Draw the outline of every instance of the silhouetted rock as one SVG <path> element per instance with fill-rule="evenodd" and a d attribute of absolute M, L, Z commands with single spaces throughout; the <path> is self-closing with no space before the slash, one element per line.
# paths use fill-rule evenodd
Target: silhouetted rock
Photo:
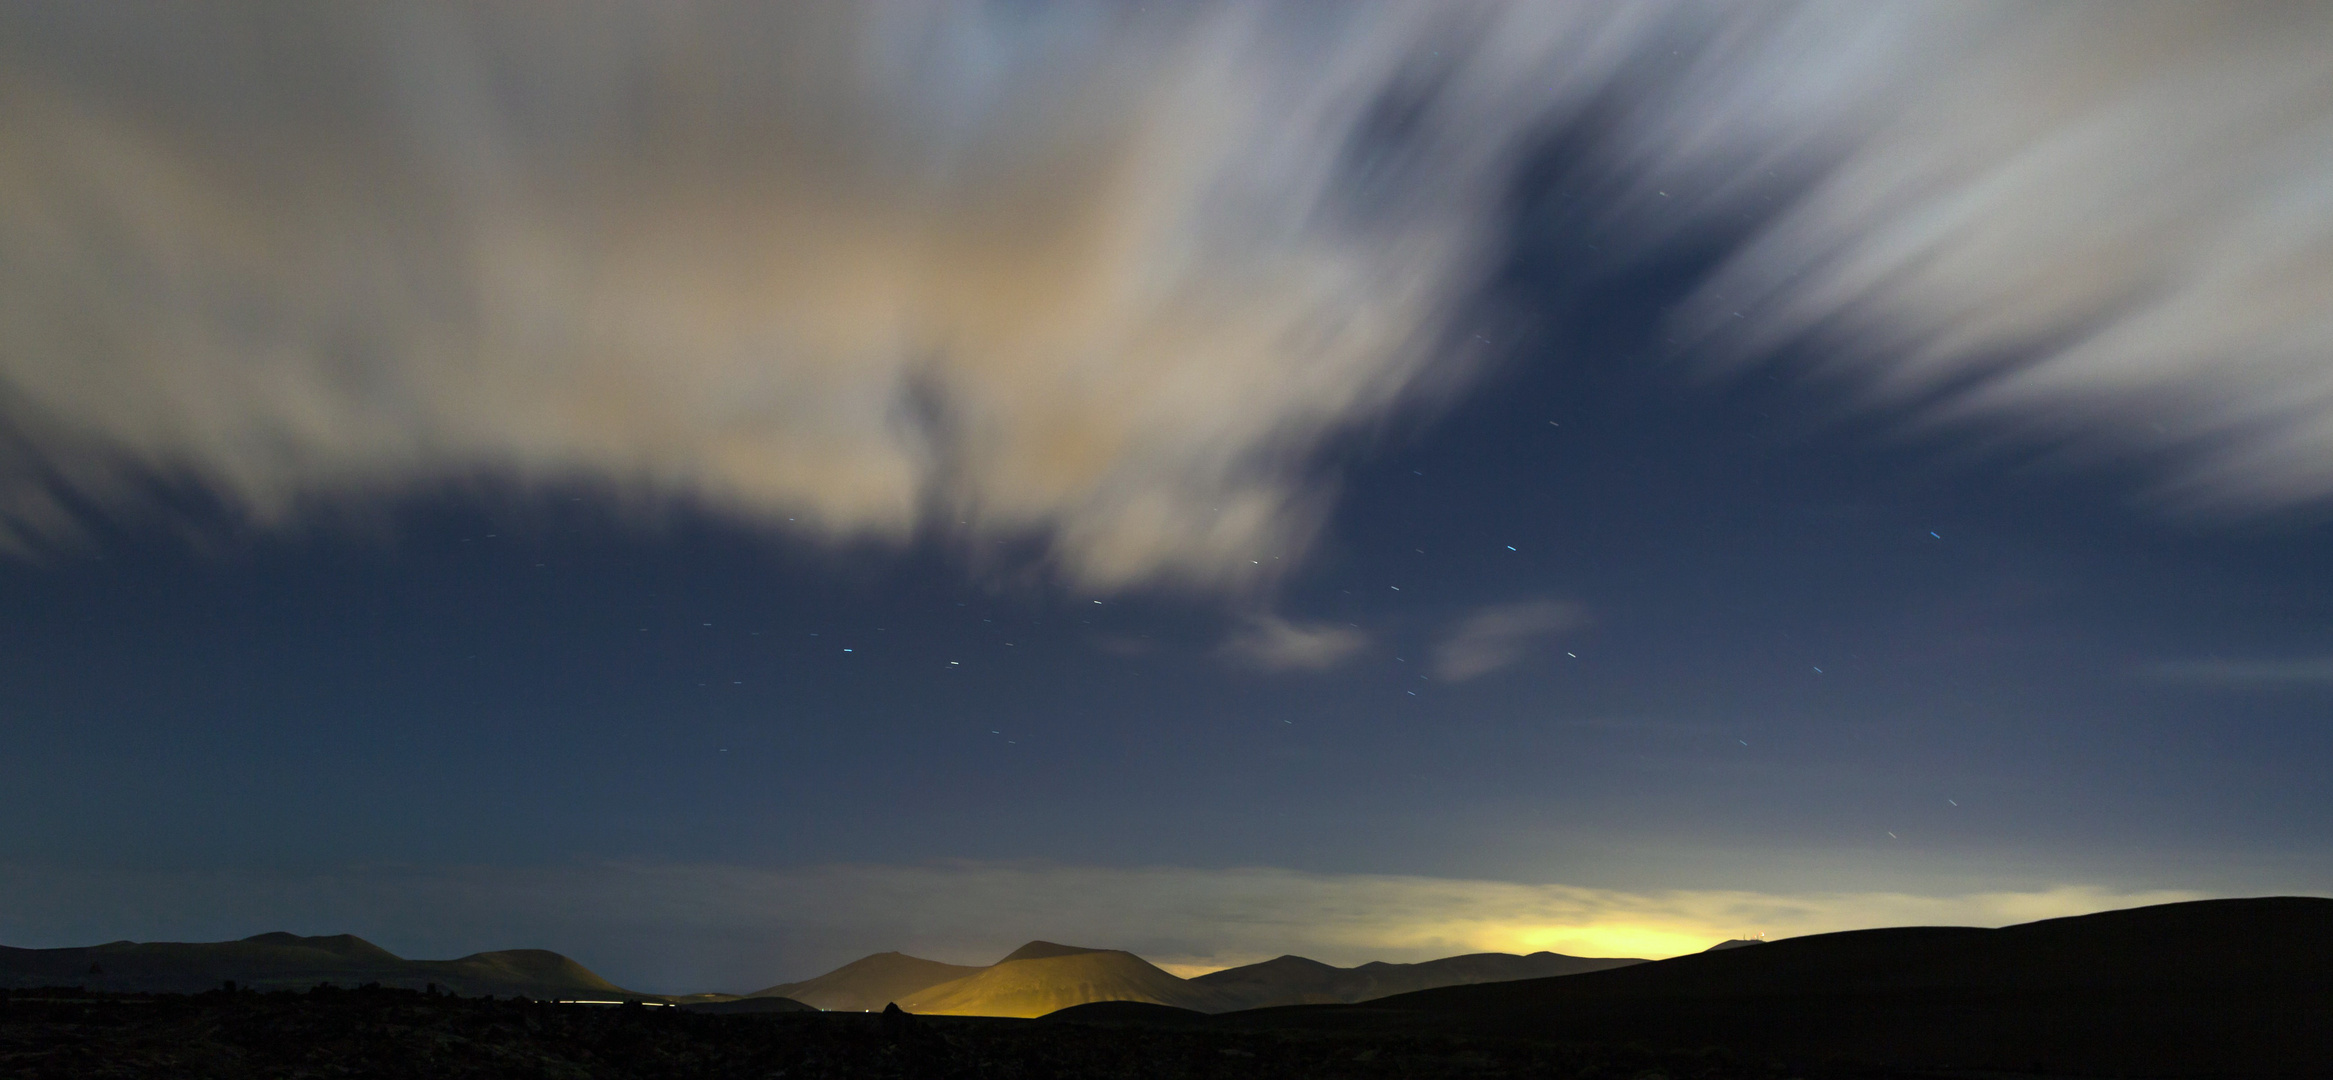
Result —
<path fill-rule="evenodd" d="M 909 1037 L 914 1031 L 914 1019 L 895 1003 L 888 1003 L 881 1015 L 881 1029 L 885 1037 L 895 1042 Z"/>

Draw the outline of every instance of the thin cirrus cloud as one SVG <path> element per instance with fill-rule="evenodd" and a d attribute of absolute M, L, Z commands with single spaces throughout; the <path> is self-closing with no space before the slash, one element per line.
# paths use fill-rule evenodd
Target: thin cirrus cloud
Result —
<path fill-rule="evenodd" d="M 2333 657 L 2259 660 L 2231 660 L 2217 659 L 2161 663 L 2145 670 L 2148 675 L 2167 681 L 2234 688 L 2333 687 Z"/>
<path fill-rule="evenodd" d="M 1219 655 L 1234 664 L 1274 671 L 1319 671 L 1334 667 L 1366 648 L 1370 639 L 1366 633 L 1349 625 L 1328 623 L 1299 623 L 1272 615 L 1253 616 L 1227 638 L 1219 650 Z"/>
<path fill-rule="evenodd" d="M 1529 657 L 1533 651 L 1546 646 L 1551 636 L 1586 625 L 1590 619 L 1586 607 L 1570 602 L 1545 600 L 1489 606 L 1460 620 L 1433 649 L 1435 675 L 1447 681 L 1463 681 L 1483 676 Z"/>
<path fill-rule="evenodd" d="M 1472 372 L 1453 329 L 1506 242 L 1505 193 L 1554 130 L 1594 128 L 1592 215 L 1616 259 L 1740 220 L 1761 221 L 1680 314 L 1672 335 L 1723 368 L 1796 350 L 1879 405 L 1949 422 L 2163 455 L 2168 490 L 2193 502 L 2272 507 L 2333 492 L 2333 75 L 2333 10 L 2311 5 L 1506 3 L 1089 7 L 617 3 L 579 11 L 265 3 L 232 7 L 61 1 L 9 5 L 0 27 L 0 519 L 19 546 L 71 531 L 75 507 L 132 507 L 145 476 L 199 483 L 260 522 L 291 520 L 313 504 L 479 478 L 602 485 L 615 499 L 680 500 L 829 538 L 901 538 L 929 527 L 1044 543 L 1064 577 L 1100 590 L 1150 584 L 1244 592 L 1298 562 L 1331 497 L 1315 451 Z"/>
<path fill-rule="evenodd" d="M 404 955 L 425 958 L 520 946 L 564 951 L 624 986 L 658 991 L 748 990 L 816 974 L 868 953 L 894 949 L 951 962 L 988 964 L 1030 938 L 1123 948 L 1187 973 L 1297 953 L 1330 963 L 1405 962 L 1483 951 L 1657 958 L 1697 951 L 1723 939 L 1760 933 L 1772 938 L 1889 925 L 1997 925 L 2202 897 L 2192 891 L 2136 891 L 2081 884 L 1958 893 L 1708 890 L 1626 890 L 1413 875 L 1316 873 L 1265 867 L 1218 869 L 955 862 L 923 865 L 842 865 L 776 869 L 714 864 L 619 864 L 541 868 L 385 868 L 251 875 L 157 871 L 72 871 L 0 865 L 0 928 L 11 940 L 50 948 L 131 934 L 147 940 L 215 940 L 249 935 L 256 924 L 311 933 L 355 932 Z"/>

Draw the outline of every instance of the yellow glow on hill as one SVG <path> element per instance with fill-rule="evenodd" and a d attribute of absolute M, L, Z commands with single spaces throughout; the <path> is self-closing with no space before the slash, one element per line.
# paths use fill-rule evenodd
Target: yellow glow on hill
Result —
<path fill-rule="evenodd" d="M 1516 927 L 1492 938 L 1503 943 L 1491 947 L 1496 951 L 1526 954 L 1541 951 L 1588 957 L 1634 957 L 1657 959 L 1698 952 L 1735 934 L 1702 927 L 1636 923 L 1606 923 L 1583 926 L 1561 927 Z"/>
<path fill-rule="evenodd" d="M 1579 957 L 1627 957 L 1657 959 L 1699 952 L 1720 941 L 1758 932 L 1760 927 L 1737 927 L 1688 916 L 1662 917 L 1613 912 L 1620 917 L 1595 918 L 1576 922 L 1554 922 L 1524 918 L 1508 920 L 1480 919 L 1424 921 L 1386 929 L 1376 935 L 1379 948 L 1388 952 L 1451 955 L 1482 952 L 1529 954 L 1543 951 Z"/>

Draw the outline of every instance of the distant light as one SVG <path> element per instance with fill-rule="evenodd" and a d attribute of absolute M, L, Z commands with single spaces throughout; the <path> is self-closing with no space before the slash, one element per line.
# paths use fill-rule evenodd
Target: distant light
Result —
<path fill-rule="evenodd" d="M 1516 547 L 1512 545 L 1507 545 L 1505 550 L 1513 551 L 1517 551 Z"/>
<path fill-rule="evenodd" d="M 850 648 L 845 648 L 841 651 L 848 653 L 854 651 Z"/>

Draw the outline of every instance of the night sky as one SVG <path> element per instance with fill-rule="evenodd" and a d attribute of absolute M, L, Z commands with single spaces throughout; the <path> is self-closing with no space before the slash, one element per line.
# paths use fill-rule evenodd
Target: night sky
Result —
<path fill-rule="evenodd" d="M 1485 950 L 1671 956 L 1728 937 L 1910 923 L 2001 923 L 2172 899 L 2333 889 L 2333 516 L 2333 93 L 2323 8 L 1495 6 L 1423 9 L 990 5 L 796 9 L 620 7 L 549 29 L 518 10 L 223 5 L 202 8 L 20 4 L 0 26 L 0 748 L 0 942 L 21 947 L 352 931 L 411 957 L 544 946 L 637 990 L 753 990 L 884 949 L 983 964 L 1033 936 L 1132 950 L 1186 973 L 1293 952 L 1343 964 Z"/>

